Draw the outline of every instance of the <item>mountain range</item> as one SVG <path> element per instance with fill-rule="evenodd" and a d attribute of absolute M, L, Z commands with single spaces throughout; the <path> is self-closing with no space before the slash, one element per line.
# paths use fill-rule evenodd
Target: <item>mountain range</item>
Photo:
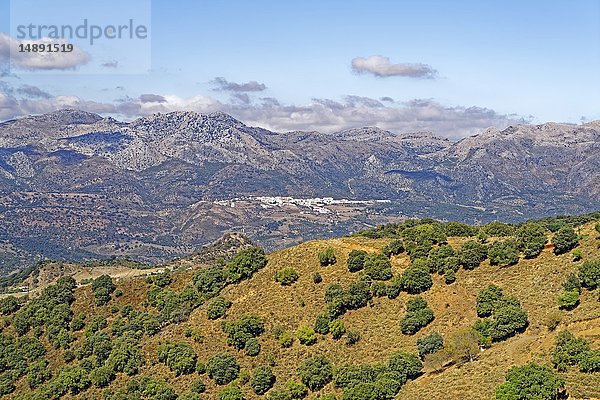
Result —
<path fill-rule="evenodd" d="M 493 128 L 456 142 L 426 132 L 394 133 L 370 126 L 333 133 L 305 132 L 274 132 L 245 124 L 224 113 L 201 114 L 190 112 L 159 114 L 124 122 L 77 110 L 64 110 L 0 122 L 0 269 L 7 273 L 35 260 L 46 258 L 80 260 L 114 256 L 156 262 L 184 255 L 230 231 L 242 231 L 269 250 L 316 238 L 330 237 L 382 223 L 423 216 L 477 223 L 497 219 L 519 221 L 548 215 L 581 213 L 600 209 L 600 120 L 579 125 L 553 123 L 510 126 L 502 130 Z"/>

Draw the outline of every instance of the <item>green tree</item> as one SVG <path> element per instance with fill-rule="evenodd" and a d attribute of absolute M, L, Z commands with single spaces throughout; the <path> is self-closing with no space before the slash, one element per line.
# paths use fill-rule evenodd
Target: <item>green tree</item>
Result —
<path fill-rule="evenodd" d="M 111 277 L 108 275 L 101 275 L 92 282 L 92 289 L 96 301 L 96 305 L 100 306 L 106 304 L 110 299 L 111 294 L 115 291 L 116 287 L 113 282 Z"/>
<path fill-rule="evenodd" d="M 546 230 L 542 225 L 535 223 L 526 223 L 516 230 L 516 235 L 517 245 L 519 250 L 523 252 L 526 258 L 533 258 L 540 254 L 544 247 L 547 241 Z"/>
<path fill-rule="evenodd" d="M 206 312 L 207 316 L 210 320 L 214 320 L 225 316 L 226 312 L 230 308 L 232 303 L 228 300 L 222 297 L 216 297 L 210 301 L 207 306 Z"/>
<path fill-rule="evenodd" d="M 251 277 L 256 272 L 266 266 L 268 261 L 263 249 L 258 247 L 252 247 L 246 249 L 240 250 L 232 260 L 227 263 L 226 268 L 228 280 L 235 283 Z"/>
<path fill-rule="evenodd" d="M 348 258 L 347 265 L 349 272 L 356 272 L 362 270 L 364 267 L 365 261 L 368 255 L 367 251 L 359 250 L 353 250 L 349 253 Z"/>
<path fill-rule="evenodd" d="M 391 257 L 391 256 L 400 254 L 401 253 L 405 250 L 403 242 L 399 239 L 394 239 L 396 240 L 393 240 L 384 247 L 382 251 L 387 257 Z"/>
<path fill-rule="evenodd" d="M 0 301 L 0 314 L 3 315 L 9 315 L 17 311 L 18 311 L 21 306 L 18 300 L 13 296 L 7 296 L 9 297 L 1 298 Z"/>
<path fill-rule="evenodd" d="M 476 298 L 476 309 L 478 317 L 485 317 L 490 316 L 497 305 L 504 297 L 503 292 L 501 288 L 493 284 L 480 291 Z"/>
<path fill-rule="evenodd" d="M 333 367 L 330 361 L 323 356 L 318 355 L 304 360 L 298 368 L 297 372 L 303 384 L 307 386 L 310 390 L 316 391 L 322 388 L 332 380 L 333 376 Z"/>
<path fill-rule="evenodd" d="M 383 281 L 388 280 L 392 277 L 391 264 L 389 258 L 383 254 L 371 254 L 367 256 L 365 260 L 364 265 L 365 274 L 374 280 L 378 280 Z"/>
<path fill-rule="evenodd" d="M 401 351 L 392 354 L 389 359 L 388 364 L 388 369 L 401 375 L 403 382 L 410 379 L 413 379 L 420 375 L 422 371 L 423 365 L 418 356 L 412 353 Z"/>
<path fill-rule="evenodd" d="M 430 334 L 417 339 L 416 344 L 419 352 L 419 356 L 423 359 L 426 355 L 442 349 L 444 345 L 444 342 L 442 337 L 438 332 L 434 332 Z"/>
<path fill-rule="evenodd" d="M 207 372 L 210 378 L 214 380 L 219 385 L 224 385 L 229 383 L 238 377 L 240 368 L 235 358 L 227 353 L 221 353 L 209 357 L 206 367 Z"/>
<path fill-rule="evenodd" d="M 488 248 L 488 255 L 490 259 L 490 264 L 493 265 L 505 266 L 517 264 L 519 257 L 517 244 L 514 240 L 510 239 L 509 240 L 497 241 L 491 244 Z"/>
<path fill-rule="evenodd" d="M 245 400 L 245 398 L 242 391 L 240 387 L 235 385 L 234 385 L 223 388 L 223 389 L 219 392 L 218 397 L 219 400 Z"/>
<path fill-rule="evenodd" d="M 577 246 L 579 242 L 579 238 L 574 229 L 569 226 L 565 226 L 560 228 L 553 238 L 554 250 L 553 250 L 555 254 L 562 254 L 567 252 L 571 250 Z"/>
<path fill-rule="evenodd" d="M 322 313 L 317 316 L 314 327 L 314 331 L 317 333 L 325 335 L 329 333 L 330 329 L 329 325 L 331 321 L 331 317 L 330 317 L 329 313 Z"/>
<path fill-rule="evenodd" d="M 222 268 L 216 266 L 203 269 L 196 273 L 193 279 L 194 284 L 198 292 L 205 298 L 211 298 L 217 295 L 226 285 L 226 279 L 225 274 Z"/>
<path fill-rule="evenodd" d="M 592 290 L 600 286 L 600 259 L 586 261 L 579 266 L 579 275 L 581 282 L 582 286 Z"/>
<path fill-rule="evenodd" d="M 252 379 L 250 384 L 253 390 L 257 395 L 261 395 L 265 394 L 268 390 L 272 388 L 276 380 L 271 368 L 266 366 L 262 366 L 255 369 Z"/>
<path fill-rule="evenodd" d="M 471 240 L 465 242 L 458 252 L 458 257 L 461 265 L 467 270 L 471 270 L 477 267 L 486 259 L 487 255 L 487 247 L 477 241 Z"/>
<path fill-rule="evenodd" d="M 559 398 L 563 395 L 565 382 L 560 376 L 550 368 L 533 363 L 529 363 L 521 367 L 513 367 L 508 370 L 506 377 L 506 382 L 499 386 L 496 391 L 496 400 L 554 400 Z"/>
<path fill-rule="evenodd" d="M 341 319 L 336 319 L 329 324 L 330 331 L 332 335 L 333 339 L 337 340 L 343 337 L 343 336 L 346 332 L 346 328 L 344 323 Z"/>
<path fill-rule="evenodd" d="M 416 294 L 426 291 L 433 285 L 433 281 L 429 273 L 429 270 L 425 263 L 413 262 L 409 267 L 405 269 L 401 276 L 403 289 L 409 293 Z"/>
<path fill-rule="evenodd" d="M 183 343 L 168 343 L 163 344 L 158 347 L 158 357 L 159 361 L 167 365 L 170 369 L 178 375 L 185 374 L 189 374 L 195 372 L 196 367 L 197 357 L 193 349 L 189 344 Z"/>
<path fill-rule="evenodd" d="M 246 355 L 253 357 L 257 356 L 260 352 L 261 348 L 260 344 L 256 338 L 252 337 L 246 341 L 244 348 Z"/>
<path fill-rule="evenodd" d="M 299 341 L 301 344 L 309 346 L 314 344 L 317 342 L 317 338 L 315 334 L 315 332 L 312 328 L 305 326 L 303 326 L 298 329 L 296 337 L 300 340 Z"/>
<path fill-rule="evenodd" d="M 579 291 L 575 290 L 567 290 L 560 295 L 558 299 L 559 307 L 562 309 L 571 310 L 577 307 L 579 303 L 579 299 L 580 295 Z"/>

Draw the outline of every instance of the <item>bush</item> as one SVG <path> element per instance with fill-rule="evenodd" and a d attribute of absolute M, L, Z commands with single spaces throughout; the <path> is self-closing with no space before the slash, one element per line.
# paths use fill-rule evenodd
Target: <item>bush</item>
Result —
<path fill-rule="evenodd" d="M 405 249 L 404 250 L 404 245 L 402 241 L 398 239 L 396 239 L 387 244 L 383 249 L 382 252 L 388 257 L 402 253 Z"/>
<path fill-rule="evenodd" d="M 358 331 L 353 330 L 349 330 L 347 331 L 346 340 L 346 344 L 349 346 L 351 346 L 357 343 L 360 339 L 360 335 Z"/>
<path fill-rule="evenodd" d="M 219 400 L 245 400 L 245 398 L 241 389 L 237 386 L 229 386 L 224 388 L 219 392 L 218 397 Z"/>
<path fill-rule="evenodd" d="M 420 375 L 423 367 L 423 365 L 419 358 L 414 354 L 408 352 L 400 351 L 391 355 L 388 362 L 388 370 L 399 373 L 403 383 L 409 379 L 413 379 Z"/>
<path fill-rule="evenodd" d="M 503 223 L 495 221 L 482 226 L 482 231 L 491 236 L 496 236 L 500 237 L 505 236 L 511 236 L 514 231 L 514 227 L 508 224 Z"/>
<path fill-rule="evenodd" d="M 446 284 L 451 284 L 455 282 L 456 280 L 456 275 L 455 271 L 450 269 L 451 270 L 447 270 L 444 276 L 444 279 Z"/>
<path fill-rule="evenodd" d="M 207 316 L 210 320 L 214 320 L 225 316 L 227 310 L 231 307 L 232 303 L 228 300 L 222 297 L 216 297 L 209 302 L 206 310 Z"/>
<path fill-rule="evenodd" d="M 525 258 L 533 258 L 540 254 L 544 247 L 547 241 L 546 232 L 545 228 L 543 226 L 536 223 L 528 223 L 518 228 L 516 234 L 518 249 L 524 253 Z"/>
<path fill-rule="evenodd" d="M 191 388 L 190 387 L 191 392 L 200 394 L 205 392 L 206 390 L 206 385 L 202 379 L 197 379 L 192 383 Z"/>
<path fill-rule="evenodd" d="M 331 381 L 333 377 L 333 369 L 332 365 L 328 359 L 322 356 L 314 356 L 303 361 L 297 371 L 302 383 L 312 390 L 315 391 L 319 390 Z"/>
<path fill-rule="evenodd" d="M 100 306 L 106 304 L 110 299 L 111 294 L 115 291 L 116 287 L 113 282 L 111 277 L 108 275 L 101 275 L 92 282 L 92 290 L 94 294 L 96 305 Z"/>
<path fill-rule="evenodd" d="M 317 342 L 317 338 L 313 329 L 309 327 L 303 326 L 298 329 L 297 333 L 297 337 L 299 341 L 301 344 L 309 346 L 314 344 Z"/>
<path fill-rule="evenodd" d="M 198 292 L 205 298 L 211 298 L 216 296 L 226 285 L 226 278 L 223 269 L 217 266 L 203 269 L 196 273 L 193 279 L 194 284 Z"/>
<path fill-rule="evenodd" d="M 555 254 L 562 254 L 567 252 L 571 250 L 577 246 L 579 242 L 579 238 L 574 229 L 569 226 L 565 226 L 560 228 L 553 238 L 554 250 L 553 250 Z"/>
<path fill-rule="evenodd" d="M 579 298 L 580 294 L 578 290 L 566 290 L 558 297 L 559 308 L 569 310 L 576 308 L 579 303 Z"/>
<path fill-rule="evenodd" d="M 372 299 L 373 295 L 370 289 L 370 284 L 363 280 L 361 280 L 350 284 L 348 288 L 344 293 L 343 298 L 343 303 L 344 309 L 349 309 L 349 310 L 362 308 L 368 304 L 368 301 Z"/>
<path fill-rule="evenodd" d="M 293 344 L 294 339 L 292 335 L 288 332 L 283 332 L 281 336 L 279 338 L 279 342 L 280 346 L 284 348 L 288 348 L 292 346 Z"/>
<path fill-rule="evenodd" d="M 244 349 L 246 355 L 253 357 L 258 355 L 260 353 L 261 347 L 259 343 L 256 338 L 251 338 L 246 341 L 246 343 Z"/>
<path fill-rule="evenodd" d="M 92 370 L 90 374 L 91 380 L 94 385 L 99 388 L 108 386 L 115 378 L 114 372 L 107 366 L 101 366 L 96 369 Z"/>
<path fill-rule="evenodd" d="M 572 252 L 572 258 L 573 262 L 577 262 L 577 261 L 581 260 L 582 256 L 582 253 L 580 249 L 574 249 Z"/>
<path fill-rule="evenodd" d="M 170 369 L 178 375 L 185 374 L 189 374 L 195 372 L 197 360 L 197 357 L 192 347 L 185 343 L 166 343 L 158 347 L 158 357 L 159 361 L 167 365 Z"/>
<path fill-rule="evenodd" d="M 422 297 L 417 297 L 407 302 L 407 312 L 400 322 L 401 330 L 403 334 L 412 335 L 433 321 L 434 317 L 433 311 L 427 307 L 427 303 Z"/>
<path fill-rule="evenodd" d="M 579 266 L 579 275 L 581 282 L 582 286 L 592 290 L 600 286 L 600 258 L 595 260 L 589 260 L 585 262 Z"/>
<path fill-rule="evenodd" d="M 472 226 L 464 223 L 451 221 L 444 224 L 444 230 L 447 236 L 452 237 L 468 237 L 476 235 L 480 229 L 478 227 Z"/>
<path fill-rule="evenodd" d="M 320 253 L 319 254 L 319 261 L 321 266 L 325 266 L 334 265 L 337 261 L 334 249 L 330 247 L 324 251 Z"/>
<path fill-rule="evenodd" d="M 516 264 L 518 262 L 519 258 L 517 243 L 513 240 L 506 240 L 502 241 L 498 241 L 491 244 L 488 249 L 488 255 L 490 259 L 490 264 L 492 265 L 507 266 Z"/>
<path fill-rule="evenodd" d="M 299 276 L 297 272 L 294 268 L 288 267 L 278 270 L 275 276 L 275 281 L 285 286 L 290 285 L 296 281 L 298 281 L 297 280 Z"/>
<path fill-rule="evenodd" d="M 495 285 L 489 285 L 488 287 L 480 291 L 476 299 L 476 309 L 478 317 L 485 317 L 490 316 L 497 305 L 504 297 L 503 293 L 501 288 Z"/>
<path fill-rule="evenodd" d="M 428 267 L 423 263 L 417 262 L 413 262 L 401 275 L 403 289 L 412 294 L 417 294 L 426 291 L 433 285 L 433 281 L 429 273 Z"/>
<path fill-rule="evenodd" d="M 468 329 L 462 329 L 452 333 L 447 341 L 446 347 L 442 352 L 449 354 L 449 356 L 457 362 L 470 362 L 474 361 L 480 351 L 480 334 L 474 329 L 466 328 Z"/>
<path fill-rule="evenodd" d="M 264 331 L 264 324 L 261 318 L 257 316 L 247 314 L 242 316 L 232 323 L 223 323 L 222 328 L 224 332 L 228 334 L 228 344 L 238 349 L 242 349 L 246 346 L 246 342 L 250 339 L 261 335 Z"/>
<path fill-rule="evenodd" d="M 330 331 L 332 335 L 333 339 L 338 340 L 346 333 L 346 329 L 345 325 L 343 321 L 339 319 L 336 319 L 329 324 Z"/>
<path fill-rule="evenodd" d="M 506 382 L 500 385 L 496 391 L 496 400 L 510 400 L 521 399 L 542 400 L 546 399 L 550 400 L 562 398 L 565 382 L 556 372 L 547 367 L 538 365 L 534 363 L 529 363 L 521 367 L 513 367 L 508 370 L 506 377 Z"/>
<path fill-rule="evenodd" d="M 255 393 L 258 395 L 262 395 L 272 388 L 276 380 L 276 378 L 272 371 L 271 367 L 259 367 L 255 369 L 250 385 Z"/>
<path fill-rule="evenodd" d="M 368 256 L 368 252 L 361 250 L 353 250 L 349 253 L 348 258 L 347 265 L 349 272 L 356 272 L 362 270 L 364 267 L 365 261 Z"/>
<path fill-rule="evenodd" d="M 251 247 L 251 248 L 240 250 L 226 266 L 227 276 L 229 281 L 234 283 L 251 277 L 256 272 L 266 266 L 268 261 L 263 249 L 258 247 Z"/>
<path fill-rule="evenodd" d="M 490 332 L 493 340 L 498 341 L 503 340 L 514 335 L 519 332 L 523 331 L 528 326 L 528 316 L 526 312 L 518 306 L 510 305 L 504 305 L 493 312 L 493 321 Z"/>
<path fill-rule="evenodd" d="M 563 289 L 566 291 L 576 290 L 578 292 L 582 291 L 581 290 L 581 284 L 578 276 L 573 273 L 569 274 L 567 278 L 563 284 Z"/>
<path fill-rule="evenodd" d="M 13 296 L 7 296 L 9 297 L 1 298 L 0 301 L 0 314 L 3 315 L 9 315 L 17 311 L 18 311 L 21 306 L 18 300 Z"/>
<path fill-rule="evenodd" d="M 322 282 L 322 278 L 320 274 L 317 272 L 312 275 L 313 283 L 318 284 Z"/>
<path fill-rule="evenodd" d="M 314 327 L 314 331 L 317 333 L 325 335 L 330 332 L 330 325 L 331 319 L 329 313 L 322 313 L 317 316 Z"/>
<path fill-rule="evenodd" d="M 151 278 L 152 283 L 157 286 L 161 287 L 165 287 L 171 284 L 173 280 L 171 275 L 171 271 L 168 269 L 163 272 L 153 276 Z"/>
<path fill-rule="evenodd" d="M 144 361 L 141 351 L 141 347 L 138 340 L 132 334 L 128 333 L 113 341 L 113 347 L 106 363 L 115 372 L 124 372 L 128 375 L 132 375 L 137 374 Z"/>
<path fill-rule="evenodd" d="M 453 248 L 449 245 L 442 245 L 438 247 L 432 248 L 427 257 L 427 262 L 430 272 L 443 273 L 447 269 L 453 269 L 458 266 L 458 262 L 455 258 L 456 253 Z"/>
<path fill-rule="evenodd" d="M 227 353 L 221 353 L 209 357 L 206 367 L 209 377 L 215 381 L 219 385 L 224 385 L 229 383 L 238 377 L 240 368 L 235 358 Z"/>
<path fill-rule="evenodd" d="M 486 259 L 487 255 L 487 247 L 479 242 L 472 240 L 465 242 L 458 252 L 458 256 L 460 264 L 466 269 L 471 270 L 477 267 Z"/>
<path fill-rule="evenodd" d="M 419 356 L 423 359 L 425 355 L 430 354 L 443 348 L 444 344 L 442 336 L 438 332 L 434 332 L 430 334 L 421 338 L 417 339 L 416 344 L 419 352 Z"/>
<path fill-rule="evenodd" d="M 570 332 L 565 330 L 559 333 L 556 342 L 556 346 L 553 352 L 553 363 L 555 368 L 562 372 L 566 371 L 567 367 L 574 365 L 581 364 L 591 350 L 588 342 L 581 338 L 577 338 Z"/>
<path fill-rule="evenodd" d="M 61 369 L 58 374 L 57 379 L 64 388 L 65 392 L 69 392 L 74 395 L 83 391 L 87 389 L 91 384 L 91 380 L 89 376 L 88 372 L 79 366 L 66 366 Z"/>
<path fill-rule="evenodd" d="M 600 350 L 590 350 L 582 355 L 581 359 L 579 361 L 580 371 L 590 373 L 593 372 L 600 372 Z"/>
<path fill-rule="evenodd" d="M 31 363 L 27 368 L 27 381 L 30 388 L 34 389 L 50 379 L 52 376 L 51 372 L 48 366 L 48 361 L 45 359 L 41 359 Z"/>
<path fill-rule="evenodd" d="M 365 274 L 374 280 L 378 280 L 383 281 L 388 280 L 392 277 L 391 264 L 389 258 L 382 254 L 372 254 L 367 256 L 365 260 L 364 265 Z"/>

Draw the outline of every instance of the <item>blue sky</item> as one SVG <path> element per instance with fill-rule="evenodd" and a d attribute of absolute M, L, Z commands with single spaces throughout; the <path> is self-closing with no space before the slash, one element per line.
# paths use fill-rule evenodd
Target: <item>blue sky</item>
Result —
<path fill-rule="evenodd" d="M 204 112 L 223 110 L 248 123 L 279 130 L 310 129 L 329 131 L 363 125 L 376 125 L 397 131 L 424 130 L 455 138 L 476 132 L 488 126 L 503 127 L 516 121 L 580 123 L 583 117 L 587 120 L 600 119 L 600 1 L 510 1 L 498 2 L 417 0 L 413 1 L 174 1 L 156 0 L 151 2 L 151 47 L 136 46 L 120 52 L 108 45 L 84 49 L 90 56 L 72 69 L 35 69 L 12 66 L 10 75 L 4 74 L 0 88 L 0 120 L 68 105 L 130 119 L 157 111 L 190 110 Z M 109 21 L 127 16 L 143 19 L 141 8 L 150 2 L 137 0 L 142 6 L 123 0 L 115 15 L 107 2 L 89 2 L 89 16 Z M 372 56 L 386 57 L 396 73 L 377 77 L 377 67 L 352 68 L 352 60 L 361 57 L 373 62 Z M 12 37 L 9 1 L 1 0 L 0 32 Z M 51 8 L 54 2 L 41 2 L 36 8 L 41 16 L 61 12 L 65 19 L 75 22 L 81 15 Z M 432 78 L 401 72 L 404 66 L 417 64 L 436 72 Z M 116 68 L 102 69 L 99 64 L 128 55 Z M 216 84 L 217 76 L 229 83 L 259 83 L 259 87 Z M 26 8 L 34 0 L 13 0 L 13 8 Z M 140 101 L 143 94 L 155 95 L 159 102 Z M 44 94 L 18 89 L 36 87 Z M 134 74 L 125 67 L 134 61 Z M 106 5 L 101 13 L 95 12 L 99 4 Z"/>

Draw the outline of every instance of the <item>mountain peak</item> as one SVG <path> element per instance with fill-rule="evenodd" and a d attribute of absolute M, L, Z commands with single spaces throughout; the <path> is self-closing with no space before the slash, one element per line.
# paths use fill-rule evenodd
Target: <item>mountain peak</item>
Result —
<path fill-rule="evenodd" d="M 100 115 L 76 109 L 70 109 L 66 108 L 68 109 L 63 109 L 54 111 L 31 118 L 41 119 L 47 122 L 51 122 L 63 124 L 92 124 L 99 121 L 103 119 Z"/>

